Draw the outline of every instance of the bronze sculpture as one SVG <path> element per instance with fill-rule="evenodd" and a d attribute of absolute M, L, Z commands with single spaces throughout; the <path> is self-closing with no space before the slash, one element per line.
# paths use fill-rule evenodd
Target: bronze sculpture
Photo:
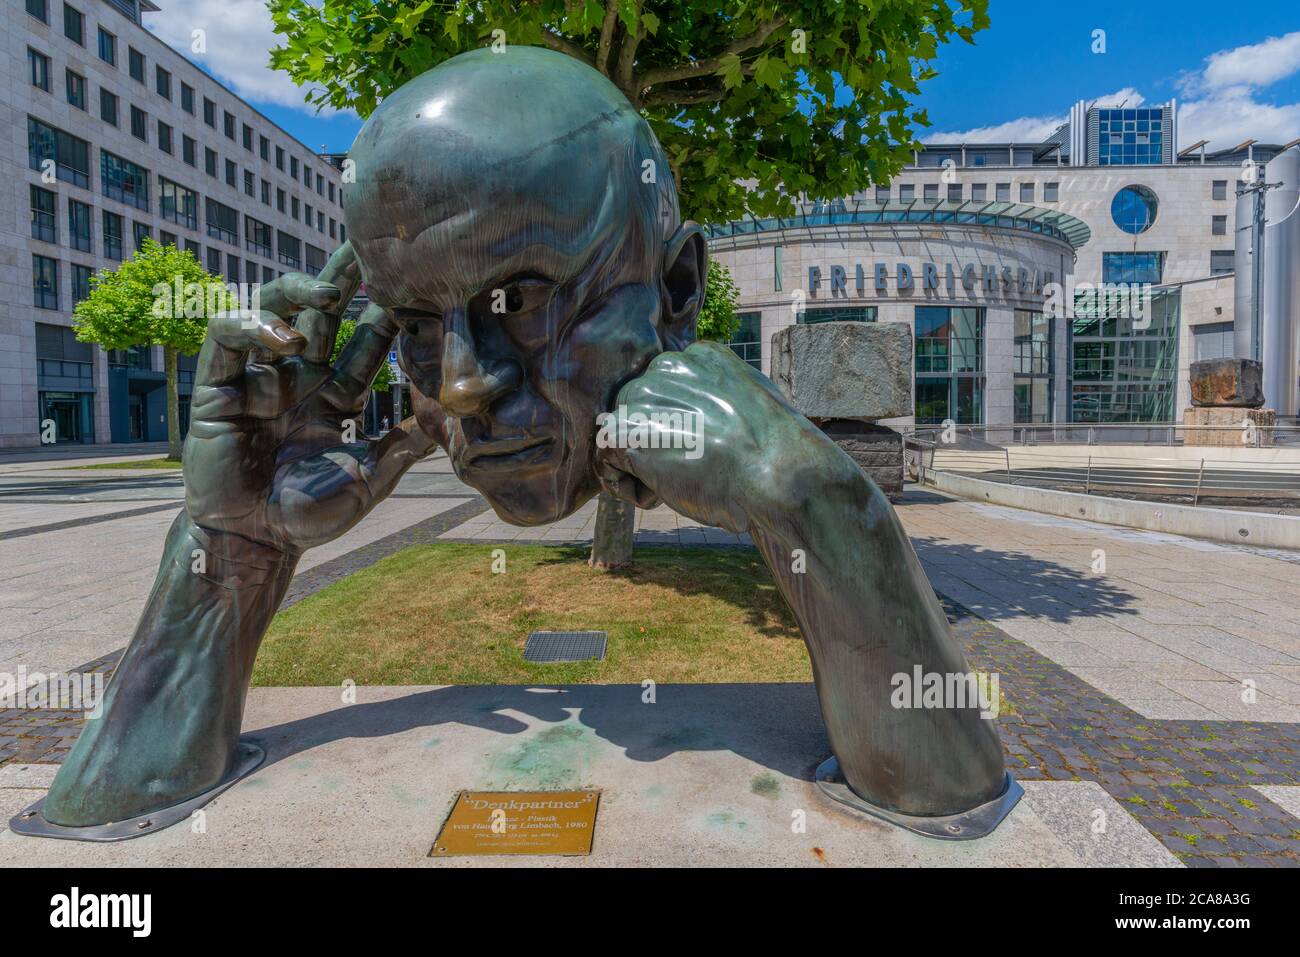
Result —
<path fill-rule="evenodd" d="M 809 648 L 821 708 L 838 766 L 818 771 L 836 797 L 923 832 L 952 838 L 985 834 L 1014 804 L 1020 790 L 1004 772 L 998 734 L 976 709 L 891 707 L 891 677 L 901 673 L 966 674 L 969 670 L 900 524 L 884 496 L 829 439 L 790 407 L 771 384 L 722 346 L 693 342 L 708 262 L 702 230 L 680 219 L 671 171 L 648 125 L 611 83 L 570 57 L 537 48 L 511 47 L 502 55 L 483 49 L 451 59 L 396 91 L 367 121 L 350 153 L 358 177 L 345 196 L 349 240 L 318 278 L 287 275 L 264 287 L 259 317 L 215 317 L 200 357 L 185 457 L 186 506 L 169 533 L 159 575 L 140 624 L 108 688 L 101 719 L 88 723 L 41 805 L 14 819 L 15 831 L 88 839 L 117 839 L 175 822 L 260 760 L 239 738 L 242 710 L 258 645 L 305 549 L 340 536 L 388 493 L 412 463 L 441 445 L 461 479 L 482 492 L 500 516 L 517 524 L 541 524 L 571 513 L 603 488 L 646 508 L 661 500 L 692 519 L 751 534 L 795 614 Z M 414 390 L 416 415 L 378 440 L 341 438 L 394 340 Z M 616 408 L 671 422 L 670 414 L 695 416 L 704 450 L 598 447 L 597 416 Z M 372 304 L 334 367 L 328 362 L 341 311 L 363 277 Z"/>

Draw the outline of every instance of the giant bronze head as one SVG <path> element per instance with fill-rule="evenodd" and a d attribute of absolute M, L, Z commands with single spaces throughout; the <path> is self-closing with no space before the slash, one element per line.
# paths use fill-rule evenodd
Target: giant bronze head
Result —
<path fill-rule="evenodd" d="M 704 293 L 706 250 L 700 227 L 680 221 L 672 172 L 648 124 L 607 78 L 571 57 L 539 48 L 510 46 L 500 53 L 480 50 L 460 55 L 414 79 L 386 98 L 365 124 L 350 152 L 357 178 L 344 195 L 347 227 L 371 301 L 392 310 L 400 327 L 399 362 L 414 386 L 416 415 L 425 431 L 439 438 L 460 478 L 483 493 L 504 520 L 523 525 L 547 523 L 572 512 L 600 489 L 594 466 L 596 415 L 611 408 L 620 385 L 639 375 L 655 355 L 690 344 Z"/>

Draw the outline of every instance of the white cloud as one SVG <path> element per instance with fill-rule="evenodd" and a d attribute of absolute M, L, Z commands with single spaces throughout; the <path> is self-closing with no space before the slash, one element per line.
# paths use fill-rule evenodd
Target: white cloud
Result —
<path fill-rule="evenodd" d="M 202 65 L 240 96 L 252 102 L 292 107 L 314 115 L 317 109 L 306 102 L 307 89 L 298 87 L 285 72 L 270 69 L 268 52 L 282 40 L 274 31 L 270 14 L 263 0 L 167 0 L 161 13 L 144 13 L 144 24 L 160 38 L 183 55 Z M 195 51 L 195 31 L 204 31 L 205 52 Z M 326 108 L 321 115 L 333 115 L 336 111 Z"/>
<path fill-rule="evenodd" d="M 1300 30 L 1280 37 L 1272 37 L 1260 43 L 1217 52 L 1208 57 L 1199 78 L 1200 84 L 1204 89 L 1215 90 L 1245 86 L 1252 87 L 1265 87 L 1300 71 Z"/>
<path fill-rule="evenodd" d="M 1022 117 L 1000 124 L 961 131 L 935 132 L 922 137 L 922 141 L 928 143 L 957 142 L 980 143 L 1037 142 L 1044 140 L 1068 120 L 1067 114 L 1051 117 Z M 1098 97 L 1095 103 L 1100 106 L 1117 106 L 1122 103 L 1133 108 L 1145 102 L 1144 97 L 1134 88 L 1124 88 L 1113 93 Z"/>

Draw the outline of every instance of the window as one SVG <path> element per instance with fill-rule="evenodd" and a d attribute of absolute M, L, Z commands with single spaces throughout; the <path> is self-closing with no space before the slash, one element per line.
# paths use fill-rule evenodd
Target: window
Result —
<path fill-rule="evenodd" d="M 923 197 L 926 202 L 936 202 L 938 199 L 938 184 L 928 183 L 923 185 Z"/>
<path fill-rule="evenodd" d="M 178 237 L 173 233 L 160 229 L 159 240 L 160 245 L 176 247 Z"/>
<path fill-rule="evenodd" d="M 147 142 L 147 113 L 136 106 L 132 105 L 130 109 L 131 119 L 131 131 L 133 136 Z"/>
<path fill-rule="evenodd" d="M 221 274 L 222 259 L 220 250 L 210 246 L 207 251 L 207 268 L 208 272 L 217 275 Z"/>
<path fill-rule="evenodd" d="M 1059 202 L 1059 182 L 1049 182 L 1044 184 L 1043 200 L 1046 202 Z"/>
<path fill-rule="evenodd" d="M 899 201 L 902 203 L 912 203 L 915 199 L 915 186 L 912 184 L 902 184 L 899 188 Z"/>
<path fill-rule="evenodd" d="M 103 194 L 147 212 L 149 208 L 149 171 L 136 164 L 101 148 L 101 181 Z"/>
<path fill-rule="evenodd" d="M 128 47 L 128 68 L 130 77 L 141 84 L 145 84 L 145 59 L 143 54 L 139 51 L 132 47 Z"/>
<path fill-rule="evenodd" d="M 1011 183 L 997 183 L 995 186 L 995 201 L 1000 202 L 1010 202 L 1011 190 Z"/>
<path fill-rule="evenodd" d="M 245 237 L 247 250 L 270 259 L 272 255 L 272 230 L 270 226 L 249 216 L 245 216 Z"/>
<path fill-rule="evenodd" d="M 877 202 L 888 202 L 889 198 L 889 188 L 884 186 L 883 188 L 877 187 Z M 335 202 L 335 186 L 333 182 L 328 183 L 328 196 L 331 203 Z M 880 199 L 881 194 L 879 190 L 884 189 L 884 200 Z"/>
<path fill-rule="evenodd" d="M 69 198 L 68 205 L 69 227 L 69 243 L 72 249 L 89 253 L 93 251 L 91 215 L 93 211 L 88 204 Z"/>
<path fill-rule="evenodd" d="M 245 260 L 245 264 L 246 282 L 251 285 L 258 283 L 258 264 L 250 260 Z"/>
<path fill-rule="evenodd" d="M 891 197 L 890 187 L 877 185 L 874 189 L 874 201 L 878 204 L 883 205 L 889 202 Z M 329 187 L 330 193 L 330 200 L 333 201 L 334 197 L 334 186 L 331 182 Z"/>
<path fill-rule="evenodd" d="M 298 179 L 298 173 L 299 163 L 297 157 L 290 157 L 290 178 L 294 179 Z"/>
<path fill-rule="evenodd" d="M 828 322 L 877 322 L 877 307 L 869 307 L 812 307 L 804 309 L 797 316 L 796 321 L 800 324 L 816 324 Z"/>
<path fill-rule="evenodd" d="M 196 150 L 197 144 L 195 140 L 187 135 L 182 134 L 182 151 L 183 161 L 190 166 L 196 166 Z"/>
<path fill-rule="evenodd" d="M 331 239 L 336 239 L 336 221 L 331 217 L 328 221 L 328 234 Z M 779 272 L 775 280 L 779 283 L 780 279 Z M 776 291 L 781 291 L 779 285 L 776 286 Z M 773 247 L 778 250 L 782 247 Z"/>
<path fill-rule="evenodd" d="M 984 309 L 972 307 L 916 306 L 915 314 L 915 419 L 918 424 L 938 424 L 949 418 L 960 424 L 980 424 L 983 420 L 984 392 Z"/>
<path fill-rule="evenodd" d="M 50 67 L 51 63 L 50 58 L 28 46 L 27 55 L 29 67 L 29 77 L 32 85 L 46 92 L 50 92 Z"/>
<path fill-rule="evenodd" d="M 232 253 L 227 253 L 227 266 L 225 275 L 229 281 L 237 283 L 240 277 L 240 261 L 238 257 Z"/>
<path fill-rule="evenodd" d="M 233 188 L 237 188 L 237 180 L 238 172 L 237 165 L 231 160 L 227 159 L 224 166 L 225 172 L 225 181 L 227 185 Z"/>
<path fill-rule="evenodd" d="M 205 171 L 209 176 L 216 177 L 217 173 L 217 155 L 214 150 L 205 147 Z"/>
<path fill-rule="evenodd" d="M 123 220 L 121 216 L 106 210 L 102 210 L 102 225 L 104 254 L 107 258 L 120 261 L 122 257 L 122 246 Z"/>
<path fill-rule="evenodd" d="M 291 216 L 297 221 L 300 217 L 300 203 L 298 197 L 291 197 Z"/>
<path fill-rule="evenodd" d="M 1227 219 L 1227 215 L 1216 215 L 1212 217 L 1212 235 L 1226 235 L 1227 231 L 1226 227 Z"/>
<path fill-rule="evenodd" d="M 244 190 L 245 194 L 251 197 L 255 197 L 256 193 L 256 178 L 251 170 L 245 170 L 243 176 Z"/>
<path fill-rule="evenodd" d="M 91 285 L 90 279 L 94 271 L 89 267 L 75 263 L 71 266 L 72 300 L 74 306 L 88 297 L 90 293 Z"/>
<path fill-rule="evenodd" d="M 66 37 L 79 45 L 84 46 L 84 31 L 85 21 L 84 16 L 80 11 L 64 2 L 63 7 L 64 31 Z"/>
<path fill-rule="evenodd" d="M 947 186 L 947 200 L 954 202 L 961 202 L 963 198 L 963 185 L 954 183 Z"/>
<path fill-rule="evenodd" d="M 159 65 L 155 66 L 155 78 L 156 92 L 161 96 L 170 101 L 172 96 L 171 89 L 171 74 Z"/>
<path fill-rule="evenodd" d="M 313 224 L 313 211 L 310 204 L 304 204 L 304 223 L 310 228 Z"/>
<path fill-rule="evenodd" d="M 260 194 L 261 202 L 269 206 L 271 203 L 271 183 L 264 179 L 260 181 Z"/>
<path fill-rule="evenodd" d="M 1137 235 L 1147 231 L 1155 222 L 1158 210 L 1158 199 L 1152 190 L 1139 184 L 1121 188 L 1114 196 L 1111 206 L 1111 217 L 1116 226 L 1128 234 Z"/>
<path fill-rule="evenodd" d="M 317 231 L 324 233 L 324 215 L 322 211 L 318 209 L 316 213 L 317 221 Z"/>
<path fill-rule="evenodd" d="M 259 152 L 260 158 L 264 161 L 269 161 L 269 139 L 263 135 L 259 135 Z"/>
<path fill-rule="evenodd" d="M 1235 250 L 1228 250 L 1212 250 L 1210 256 L 1210 275 L 1220 275 L 1235 272 Z"/>
<path fill-rule="evenodd" d="M 191 229 L 198 229 L 198 193 L 165 178 L 159 177 L 160 215 L 165 219 Z"/>
<path fill-rule="evenodd" d="M 33 255 L 33 294 L 35 307 L 40 309 L 55 310 L 59 309 L 58 294 L 59 289 L 58 278 L 58 261 L 39 255 Z"/>
<path fill-rule="evenodd" d="M 731 349 L 737 356 L 757 370 L 761 372 L 761 312 L 743 312 L 736 315 L 741 324 L 732 336 L 728 344 Z"/>
<path fill-rule="evenodd" d="M 27 13 L 44 23 L 48 23 L 48 17 L 46 0 L 26 0 L 26 9 Z"/>
<path fill-rule="evenodd" d="M 324 250 L 309 243 L 305 243 L 305 266 L 307 273 L 315 275 L 323 271 L 328 257 Z"/>
<path fill-rule="evenodd" d="M 238 246 L 237 232 L 238 226 L 238 214 L 236 210 L 209 197 L 205 200 L 206 212 L 207 234 L 211 237 L 217 238 L 229 244 Z"/>
<path fill-rule="evenodd" d="M 225 136 L 233 141 L 235 140 L 236 120 L 235 115 L 225 110 L 223 118 L 223 131 Z"/>
<path fill-rule="evenodd" d="M 201 262 L 201 247 L 197 242 L 187 239 L 184 242 L 185 250 L 193 256 L 196 262 Z"/>
<path fill-rule="evenodd" d="M 83 111 L 87 109 L 86 98 L 86 82 L 83 76 L 69 69 L 65 73 L 66 97 L 69 104 Z"/>
<path fill-rule="evenodd" d="M 283 148 L 278 145 L 275 150 L 275 165 L 278 170 L 283 171 L 284 169 L 284 164 L 285 154 Z"/>
<path fill-rule="evenodd" d="M 1212 200 L 1227 200 L 1227 190 L 1228 182 L 1225 180 L 1217 180 L 1212 182 Z"/>
<path fill-rule="evenodd" d="M 1164 112 L 1162 108 L 1145 109 L 1100 109 L 1096 111 L 1098 123 L 1098 165 L 1149 165 L 1162 163 L 1164 136 Z"/>
<path fill-rule="evenodd" d="M 297 238 L 277 229 L 277 248 L 279 262 L 293 269 L 301 268 L 301 243 Z"/>
<path fill-rule="evenodd" d="M 1071 367 L 1071 422 L 1168 422 L 1174 419 L 1175 382 L 1178 370 L 1178 336 L 1180 293 L 1176 290 L 1152 290 L 1149 296 L 1136 297 L 1123 291 L 1092 290 L 1076 292 L 1070 339 Z M 1142 309 L 1140 322 L 1133 306 L 1140 304 Z"/>
<path fill-rule="evenodd" d="M 985 202 L 987 199 L 987 184 L 980 183 L 971 185 L 971 201 L 976 202 Z"/>
<path fill-rule="evenodd" d="M 1150 284 L 1159 284 L 1161 281 L 1165 252 L 1103 252 L 1103 283 Z"/>
<path fill-rule="evenodd" d="M 276 193 L 276 205 L 279 212 L 284 213 L 286 212 L 286 194 L 284 190 L 277 188 Z"/>
<path fill-rule="evenodd" d="M 245 149 L 251 152 L 253 149 L 253 130 L 251 126 L 246 123 L 242 125 L 242 144 Z"/>
<path fill-rule="evenodd" d="M 89 145 L 86 141 L 59 130 L 28 116 L 29 167 L 44 172 L 47 161 L 53 161 L 57 178 L 83 188 L 89 188 Z"/>
<path fill-rule="evenodd" d="M 1052 318 L 1030 310 L 1016 310 L 1014 314 L 1014 368 L 1013 385 L 1014 423 L 1053 422 L 1053 381 L 1054 363 Z"/>
<path fill-rule="evenodd" d="M 31 213 L 31 234 L 33 238 L 49 243 L 57 243 L 56 214 L 56 193 L 31 184 L 30 189 Z"/>
<path fill-rule="evenodd" d="M 215 128 L 215 102 L 205 97 L 203 100 L 203 119 L 206 125 Z"/>
<path fill-rule="evenodd" d="M 159 149 L 166 153 L 173 154 L 172 128 L 168 125 L 158 120 L 157 127 L 158 145 Z"/>
<path fill-rule="evenodd" d="M 117 126 L 118 122 L 118 98 L 109 90 L 101 87 L 100 94 L 100 107 L 101 119 L 113 126 Z"/>
<path fill-rule="evenodd" d="M 183 110 L 193 116 L 195 111 L 194 100 L 194 89 L 183 81 L 181 84 L 181 105 Z"/>
<path fill-rule="evenodd" d="M 262 280 L 263 284 L 270 283 L 275 277 L 275 271 L 271 268 L 263 265 L 262 270 Z"/>
<path fill-rule="evenodd" d="M 1194 361 L 1221 358 L 1230 358 L 1234 356 L 1234 322 L 1211 323 L 1192 326 L 1194 349 Z"/>
<path fill-rule="evenodd" d="M 102 26 L 98 28 L 98 53 L 101 60 L 113 66 L 116 66 L 116 39 L 115 35 L 108 32 Z"/>
<path fill-rule="evenodd" d="M 134 248 L 138 251 L 143 248 L 144 241 L 152 236 L 151 226 L 137 221 L 133 223 L 133 228 Z"/>
<path fill-rule="evenodd" d="M 1019 184 L 1019 199 L 1021 203 L 1034 203 L 1036 195 L 1036 184 L 1032 182 L 1023 182 Z"/>

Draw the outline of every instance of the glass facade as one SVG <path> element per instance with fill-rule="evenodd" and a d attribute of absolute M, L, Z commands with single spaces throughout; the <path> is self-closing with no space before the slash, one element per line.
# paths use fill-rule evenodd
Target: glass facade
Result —
<path fill-rule="evenodd" d="M 1016 310 L 1014 314 L 1014 372 L 1013 383 L 1014 423 L 1041 423 L 1053 421 L 1053 380 L 1054 370 L 1053 325 L 1050 317 L 1028 310 Z"/>
<path fill-rule="evenodd" d="M 1104 252 L 1102 256 L 1103 264 L 1103 284 L 1159 284 L 1162 280 L 1163 267 L 1165 256 L 1165 252 Z"/>
<path fill-rule="evenodd" d="M 877 308 L 873 306 L 867 307 L 824 307 L 806 308 L 797 314 L 796 321 L 800 324 L 814 324 L 828 322 L 848 321 L 857 322 L 874 322 L 877 318 Z"/>
<path fill-rule="evenodd" d="M 1152 290 L 1148 296 L 1141 297 L 1096 291 L 1075 295 L 1075 316 L 1071 323 L 1071 422 L 1170 422 L 1176 420 L 1174 407 L 1178 361 L 1179 291 L 1175 290 Z"/>
<path fill-rule="evenodd" d="M 1155 193 L 1147 187 L 1139 185 L 1131 185 L 1120 189 L 1113 198 L 1111 206 L 1111 217 L 1116 226 L 1125 232 L 1135 235 L 1145 232 L 1155 223 L 1158 207 L 1158 199 Z"/>
<path fill-rule="evenodd" d="M 761 372 L 761 312 L 744 312 L 737 314 L 741 324 L 728 343 L 734 353 L 757 370 Z"/>
<path fill-rule="evenodd" d="M 915 311 L 915 418 L 916 424 L 938 424 L 949 418 L 960 424 L 982 424 L 984 415 L 984 309 L 973 307 L 916 306 Z"/>
<path fill-rule="evenodd" d="M 1163 108 L 1149 109 L 1101 109 L 1097 110 L 1098 126 L 1098 161 L 1100 165 L 1156 165 L 1162 161 L 1165 130 Z"/>

